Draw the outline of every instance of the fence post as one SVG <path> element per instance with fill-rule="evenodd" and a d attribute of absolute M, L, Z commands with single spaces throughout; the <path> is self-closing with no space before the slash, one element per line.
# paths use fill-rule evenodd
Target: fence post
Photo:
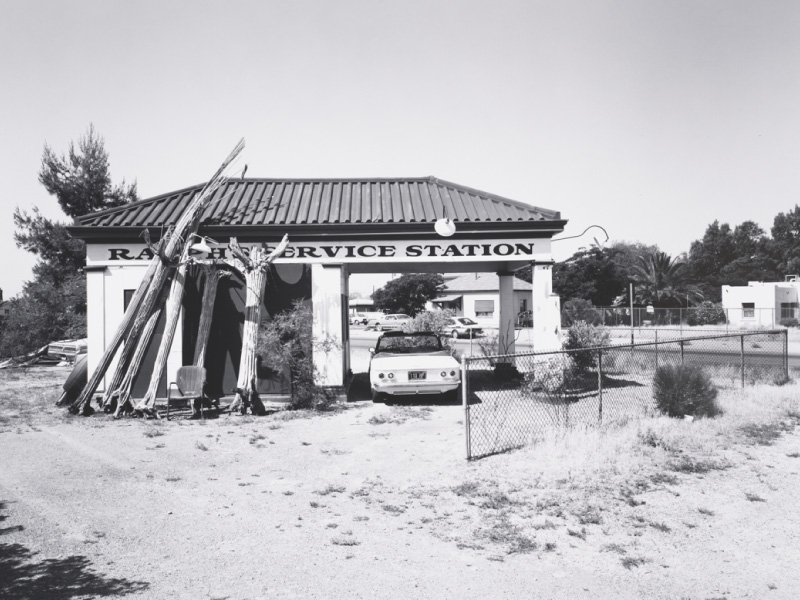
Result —
<path fill-rule="evenodd" d="M 462 403 L 464 411 L 465 434 L 466 452 L 466 459 L 471 460 L 471 447 L 470 414 L 470 410 L 468 400 L 469 390 L 468 361 L 466 356 L 462 356 L 461 362 L 462 386 Z"/>
<path fill-rule="evenodd" d="M 741 369 L 741 385 L 743 389 L 745 386 L 745 364 L 744 341 L 744 335 L 740 335 L 740 347 Z"/>
<path fill-rule="evenodd" d="M 656 329 L 655 332 L 655 367 L 657 371 L 659 364 L 659 352 L 658 333 L 658 329 Z"/>
<path fill-rule="evenodd" d="M 789 366 L 788 343 L 788 328 L 783 330 L 784 342 L 783 344 L 784 348 L 784 354 L 785 376 L 785 380 L 788 381 L 789 379 Z"/>
<path fill-rule="evenodd" d="M 602 349 L 598 349 L 598 386 L 599 408 L 599 424 L 602 424 L 603 416 L 603 396 L 602 373 Z"/>
<path fill-rule="evenodd" d="M 680 352 L 681 366 L 684 366 L 684 341 L 680 339 Z"/>

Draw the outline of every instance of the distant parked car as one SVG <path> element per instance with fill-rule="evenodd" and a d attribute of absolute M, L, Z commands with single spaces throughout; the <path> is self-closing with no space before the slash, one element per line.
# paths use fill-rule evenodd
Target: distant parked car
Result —
<path fill-rule="evenodd" d="M 355 321 L 351 320 L 351 324 L 367 325 L 370 320 L 374 320 L 384 316 L 384 314 L 380 312 L 366 312 L 356 313 L 360 316 Z"/>
<path fill-rule="evenodd" d="M 483 333 L 482 326 L 473 320 L 467 317 L 451 317 L 448 324 L 444 326 L 443 331 L 454 338 L 463 337 L 473 338 L 478 336 Z"/>
<path fill-rule="evenodd" d="M 353 325 L 359 324 L 361 325 L 365 324 L 365 323 L 368 318 L 366 314 L 361 312 L 357 312 L 350 315 L 350 324 Z"/>
<path fill-rule="evenodd" d="M 457 401 L 461 375 L 460 364 L 444 347 L 439 336 L 431 332 L 417 332 L 409 333 L 393 331 L 379 336 L 375 347 L 370 349 L 369 379 L 374 402 L 391 402 L 403 397 L 416 396 L 420 394 L 440 394 L 449 400 Z"/>
<path fill-rule="evenodd" d="M 397 329 L 401 329 L 404 324 L 411 321 L 411 316 L 404 314 L 387 314 L 367 321 L 367 328 L 373 328 L 378 331 Z"/>

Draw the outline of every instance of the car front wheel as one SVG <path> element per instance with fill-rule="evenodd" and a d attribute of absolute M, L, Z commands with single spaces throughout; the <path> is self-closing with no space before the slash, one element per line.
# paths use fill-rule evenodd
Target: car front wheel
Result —
<path fill-rule="evenodd" d="M 373 390 L 372 393 L 372 399 L 373 403 L 381 403 L 385 401 L 385 395 L 384 393 Z"/>
<path fill-rule="evenodd" d="M 457 339 L 459 336 L 458 331 L 454 329 L 453 331 L 452 329 L 451 336 L 452 338 Z"/>
<path fill-rule="evenodd" d="M 382 325 L 379 323 L 378 322 L 375 326 L 375 330 L 378 331 L 382 331 L 383 329 Z"/>

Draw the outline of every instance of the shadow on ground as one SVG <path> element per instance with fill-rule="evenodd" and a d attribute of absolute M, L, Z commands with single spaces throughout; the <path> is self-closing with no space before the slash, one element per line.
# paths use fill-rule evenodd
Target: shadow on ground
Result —
<path fill-rule="evenodd" d="M 401 397 L 390 402 L 385 402 L 389 404 L 423 406 L 437 406 L 458 405 L 462 404 L 460 398 L 454 401 L 445 399 L 439 395 L 418 395 Z M 348 402 L 371 401 L 371 394 L 368 373 L 354 373 L 348 392 Z"/>
<path fill-rule="evenodd" d="M 23 600 L 66 600 L 76 598 L 99 597 L 115 597 L 140 592 L 148 588 L 149 584 L 145 582 L 103 577 L 92 569 L 90 560 L 86 556 L 76 555 L 56 559 L 40 558 L 37 552 L 33 552 L 22 544 L 0 542 L 0 598 Z M 23 530 L 23 525 L 0 528 L 0 536 Z M 5 511 L 6 502 L 0 502 L 0 511 Z M 0 521 L 5 521 L 9 516 L 0 513 Z"/>
<path fill-rule="evenodd" d="M 347 396 L 348 402 L 371 401 L 371 392 L 369 382 L 369 378 L 367 373 L 354 373 L 349 387 Z"/>

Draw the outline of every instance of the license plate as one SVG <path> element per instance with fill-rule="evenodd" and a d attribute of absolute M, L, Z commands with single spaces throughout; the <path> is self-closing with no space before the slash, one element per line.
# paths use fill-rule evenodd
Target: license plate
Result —
<path fill-rule="evenodd" d="M 426 372 L 422 371 L 420 372 L 409 372 L 409 380 L 422 380 L 426 378 Z"/>

